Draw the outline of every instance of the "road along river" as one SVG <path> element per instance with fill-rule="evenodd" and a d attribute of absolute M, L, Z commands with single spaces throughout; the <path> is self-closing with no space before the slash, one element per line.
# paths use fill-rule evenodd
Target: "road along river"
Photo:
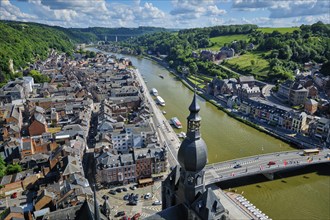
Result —
<path fill-rule="evenodd" d="M 330 170 L 328 165 L 323 165 L 316 168 L 307 168 L 305 173 L 298 172 L 296 176 L 286 178 L 277 180 L 263 182 L 265 177 L 252 177 L 254 180 L 260 178 L 260 183 L 256 184 L 252 182 L 245 186 L 236 187 L 237 193 L 244 193 L 244 196 L 265 213 L 273 219 L 330 219 Z M 281 151 L 294 150 L 288 144 L 256 130 L 235 120 L 201 98 L 197 101 L 201 107 L 200 114 L 202 118 L 201 125 L 201 130 L 202 136 L 208 147 L 208 162 L 211 163 L 260 154 Z M 194 94 L 186 87 L 174 76 L 155 62 L 147 59 L 124 55 L 124 56 L 130 59 L 135 67 L 139 69 L 149 89 L 156 88 L 159 94 L 165 101 L 166 105 L 160 108 L 166 112 L 166 118 L 178 117 L 183 125 L 183 129 L 176 129 L 177 133 L 182 131 L 186 132 L 186 118 L 189 113 L 188 108 Z M 117 58 L 123 55 L 117 54 Z"/>

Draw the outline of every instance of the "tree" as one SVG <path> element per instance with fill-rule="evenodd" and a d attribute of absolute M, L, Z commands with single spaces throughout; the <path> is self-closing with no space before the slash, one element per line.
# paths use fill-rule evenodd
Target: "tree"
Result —
<path fill-rule="evenodd" d="M 189 64 L 189 70 L 191 74 L 196 74 L 198 70 L 198 68 L 195 62 L 193 62 Z"/>
<path fill-rule="evenodd" d="M 19 164 L 15 163 L 13 164 L 9 164 L 6 169 L 6 173 L 7 175 L 17 173 L 22 171 L 22 168 Z"/>
<path fill-rule="evenodd" d="M 3 177 L 5 174 L 5 163 L 1 155 L 0 156 L 0 177 Z"/>
<path fill-rule="evenodd" d="M 321 69 L 320 70 L 321 73 L 326 76 L 330 76 L 330 61 L 327 62 L 323 64 Z"/>
<path fill-rule="evenodd" d="M 44 75 L 39 72 L 35 70 L 31 70 L 28 75 L 33 77 L 35 82 L 38 83 L 40 83 L 49 82 L 50 80 L 48 76 Z"/>

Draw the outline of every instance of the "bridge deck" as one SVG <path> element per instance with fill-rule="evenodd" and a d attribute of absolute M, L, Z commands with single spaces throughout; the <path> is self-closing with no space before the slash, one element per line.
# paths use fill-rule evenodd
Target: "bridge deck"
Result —
<path fill-rule="evenodd" d="M 254 175 L 259 174 L 268 174 L 276 172 L 310 165 L 313 164 L 326 163 L 330 162 L 330 160 L 327 156 L 330 150 L 321 150 L 318 155 L 304 156 L 300 156 L 301 149 L 300 151 L 280 152 L 249 157 L 222 162 L 213 164 L 209 164 L 205 169 L 205 181 L 206 185 L 242 177 Z"/>

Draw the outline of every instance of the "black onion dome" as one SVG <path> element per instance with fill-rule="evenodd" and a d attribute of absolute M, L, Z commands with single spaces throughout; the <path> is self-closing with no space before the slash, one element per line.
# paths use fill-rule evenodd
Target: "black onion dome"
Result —
<path fill-rule="evenodd" d="M 182 142 L 178 152 L 178 160 L 182 168 L 183 168 L 187 171 L 197 172 L 203 169 L 205 166 L 207 162 L 207 149 L 206 144 L 202 138 L 196 139 L 198 140 L 188 138 L 185 138 L 183 142 Z"/>

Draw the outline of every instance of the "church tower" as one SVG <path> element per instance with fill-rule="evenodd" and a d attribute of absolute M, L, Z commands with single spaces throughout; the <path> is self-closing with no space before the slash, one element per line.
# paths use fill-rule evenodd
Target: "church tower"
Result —
<path fill-rule="evenodd" d="M 157 219 L 176 220 L 201 220 L 228 219 L 228 213 L 223 206 L 211 188 L 205 188 L 204 175 L 205 173 L 204 168 L 207 162 L 207 148 L 206 144 L 201 137 L 200 128 L 201 117 L 199 115 L 200 107 L 197 102 L 197 97 L 195 92 L 192 103 L 189 107 L 190 114 L 187 118 L 188 123 L 187 130 L 187 135 L 181 144 L 178 153 L 178 159 L 179 165 L 176 166 L 162 183 L 162 205 L 163 210 L 147 218 L 149 220 Z"/>
<path fill-rule="evenodd" d="M 197 97 L 195 92 L 192 103 L 189 107 L 190 114 L 187 118 L 188 124 L 187 133 L 187 137 L 183 141 L 179 149 L 178 154 L 178 160 L 181 166 L 179 186 L 178 187 L 178 198 L 183 199 L 183 201 L 179 201 L 191 205 L 205 190 L 204 179 L 204 175 L 205 171 L 203 169 L 207 162 L 207 149 L 206 145 L 204 141 L 201 137 L 200 130 L 200 124 L 201 118 L 199 115 L 200 107 L 197 102 Z"/>

